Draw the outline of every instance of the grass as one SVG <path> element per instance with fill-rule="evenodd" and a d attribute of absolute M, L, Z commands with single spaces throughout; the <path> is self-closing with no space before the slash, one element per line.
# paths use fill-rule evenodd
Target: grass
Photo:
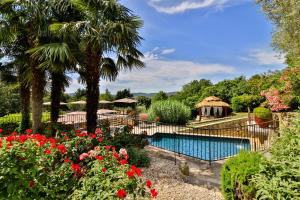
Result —
<path fill-rule="evenodd" d="M 16 114 L 12 114 L 6 115 L 2 117 L 0 117 L 0 123 L 15 122 L 20 122 L 21 120 L 21 113 L 14 113 Z M 42 118 L 42 122 L 46 122 L 50 120 L 50 113 L 48 112 L 43 112 Z"/>

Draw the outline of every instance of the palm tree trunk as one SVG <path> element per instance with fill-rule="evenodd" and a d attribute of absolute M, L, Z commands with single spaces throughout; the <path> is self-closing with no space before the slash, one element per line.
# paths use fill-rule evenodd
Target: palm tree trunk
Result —
<path fill-rule="evenodd" d="M 95 130 L 97 125 L 97 114 L 99 98 L 99 89 L 100 69 L 100 60 L 101 60 L 99 55 L 90 51 L 88 51 L 88 55 L 86 74 L 87 94 L 86 112 L 87 111 L 86 117 L 87 123 L 87 131 L 92 134 Z"/>
<path fill-rule="evenodd" d="M 20 88 L 19 90 L 21 101 L 21 117 L 20 132 L 22 132 L 25 130 L 30 128 L 30 86 L 23 80 L 19 80 L 20 84 Z"/>
<path fill-rule="evenodd" d="M 59 113 L 61 96 L 63 87 L 62 75 L 58 73 L 52 73 L 51 75 L 52 79 L 51 94 L 51 123 L 54 124 L 56 123 L 59 117 Z"/>
<path fill-rule="evenodd" d="M 45 78 L 45 73 L 42 69 L 38 68 L 38 65 L 36 61 L 32 60 L 31 63 L 32 83 L 32 100 L 31 98 L 32 106 L 32 119 L 33 123 L 32 125 L 33 133 L 37 133 L 41 128 L 42 124 L 42 112 L 44 89 L 46 83 Z"/>

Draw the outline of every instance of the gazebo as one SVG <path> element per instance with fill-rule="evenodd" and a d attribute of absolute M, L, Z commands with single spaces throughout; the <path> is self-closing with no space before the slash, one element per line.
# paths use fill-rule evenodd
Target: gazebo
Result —
<path fill-rule="evenodd" d="M 204 99 L 204 100 L 196 105 L 196 107 L 199 111 L 199 119 L 200 121 L 202 117 L 207 118 L 219 118 L 228 116 L 229 110 L 230 105 L 228 103 L 224 102 L 219 98 L 214 96 L 211 96 Z"/>

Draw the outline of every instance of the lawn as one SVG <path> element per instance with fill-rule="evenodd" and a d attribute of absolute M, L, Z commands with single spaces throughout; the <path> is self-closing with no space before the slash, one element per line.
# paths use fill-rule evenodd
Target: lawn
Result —
<path fill-rule="evenodd" d="M 0 124 L 1 124 L 9 122 L 20 122 L 21 120 L 21 113 L 17 113 L 13 114 L 9 114 L 2 117 L 0 117 Z M 43 112 L 42 119 L 43 122 L 46 122 L 50 120 L 50 113 L 48 112 Z"/>

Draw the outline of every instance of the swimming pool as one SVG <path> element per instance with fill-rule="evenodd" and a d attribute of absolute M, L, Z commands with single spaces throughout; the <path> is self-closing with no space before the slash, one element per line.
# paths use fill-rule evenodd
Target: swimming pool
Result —
<path fill-rule="evenodd" d="M 151 145 L 157 147 L 178 153 L 208 161 L 219 160 L 238 154 L 242 150 L 251 150 L 250 141 L 247 139 L 223 138 L 215 137 L 199 136 L 167 134 L 161 133 L 157 133 L 150 137 L 149 141 Z"/>

